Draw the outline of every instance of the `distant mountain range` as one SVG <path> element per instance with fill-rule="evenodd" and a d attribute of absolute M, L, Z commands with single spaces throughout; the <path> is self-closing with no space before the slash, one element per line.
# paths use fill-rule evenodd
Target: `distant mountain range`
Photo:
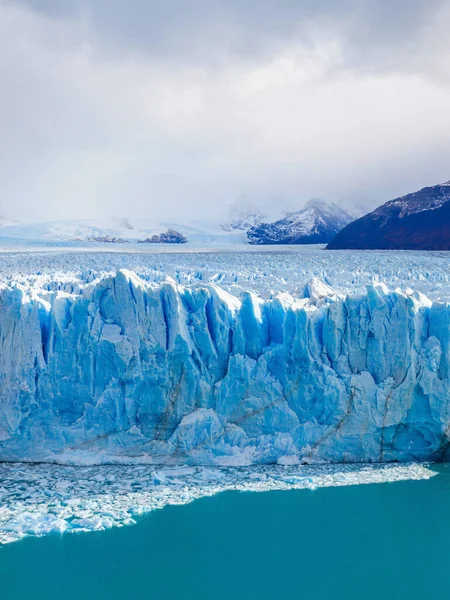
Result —
<path fill-rule="evenodd" d="M 188 240 L 185 235 L 167 223 L 147 228 L 137 228 L 125 217 L 113 217 L 104 219 L 80 219 L 53 221 L 24 223 L 13 221 L 9 221 L 0 218 L 0 238 L 20 241 L 24 240 L 44 242 L 87 242 L 116 244 L 121 243 L 184 243 Z"/>
<path fill-rule="evenodd" d="M 244 199 L 230 206 L 227 219 L 221 221 L 200 221 L 175 223 L 171 222 L 151 223 L 141 219 L 137 225 L 125 217 L 115 217 L 103 219 L 79 219 L 24 223 L 0 218 L 0 238 L 3 242 L 65 244 L 89 243 L 104 244 L 188 244 L 195 247 L 224 247 L 238 244 L 265 245 L 328 244 L 327 249 L 385 249 L 450 250 L 450 182 L 423 188 L 419 191 L 387 202 L 372 212 L 360 218 L 338 205 L 313 198 L 302 208 L 294 212 L 287 213 L 281 218 L 270 221 L 257 209 Z"/>
<path fill-rule="evenodd" d="M 289 213 L 283 218 L 271 223 L 260 223 L 250 228 L 247 232 L 249 242 L 254 245 L 291 244 L 309 244 L 328 243 L 344 227 L 356 217 L 336 204 L 325 202 L 319 199 L 311 199 L 301 210 Z"/>
<path fill-rule="evenodd" d="M 286 214 L 283 218 L 270 223 L 261 222 L 267 217 L 244 199 L 230 206 L 227 219 L 221 222 L 207 222 L 175 223 L 171 222 L 151 223 L 139 220 L 137 225 L 125 217 L 115 217 L 100 219 L 80 219 L 56 220 L 41 222 L 27 222 L 9 221 L 0 218 L 0 239 L 21 243 L 74 244 L 78 243 L 119 244 L 135 243 L 144 244 L 183 244 L 188 242 L 195 246 L 225 246 L 239 244 L 284 244 L 325 243 L 354 217 L 335 204 L 328 204 L 321 200 L 312 200 L 301 210 Z"/>
<path fill-rule="evenodd" d="M 394 249 L 417 250 L 450 250 L 450 181 L 446 183 L 424 188 L 417 192 L 389 201 L 372 212 L 349 224 L 338 233 L 328 245 L 328 249 Z"/>
<path fill-rule="evenodd" d="M 259 224 L 268 217 L 244 198 L 229 206 L 227 222 L 221 223 L 221 229 L 227 232 L 238 231 L 247 232 L 252 227 L 259 225 Z"/>

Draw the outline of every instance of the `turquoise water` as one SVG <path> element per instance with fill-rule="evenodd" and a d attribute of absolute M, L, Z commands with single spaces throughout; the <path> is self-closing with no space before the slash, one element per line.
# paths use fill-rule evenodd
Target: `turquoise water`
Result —
<path fill-rule="evenodd" d="M 450 466 L 439 466 L 440 474 L 430 480 L 324 489 L 258 493 L 227 492 L 183 506 L 169 506 L 140 519 L 138 525 L 96 533 L 53 535 L 42 538 L 29 538 L 0 548 L 0 599 L 5 600 L 100 600 L 107 599 L 260 600 L 284 598 L 315 600 L 447 600 L 450 596 Z"/>

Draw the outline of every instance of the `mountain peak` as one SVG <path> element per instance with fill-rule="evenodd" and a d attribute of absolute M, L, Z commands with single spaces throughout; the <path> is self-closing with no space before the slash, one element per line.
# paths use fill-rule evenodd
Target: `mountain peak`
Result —
<path fill-rule="evenodd" d="M 127 217 L 112 217 L 112 221 L 116 223 L 121 227 L 128 230 L 133 230 L 134 228 L 130 221 Z"/>
<path fill-rule="evenodd" d="M 230 205 L 228 212 L 228 221 L 220 225 L 223 231 L 234 231 L 238 230 L 243 231 L 247 231 L 249 228 L 259 224 L 266 218 L 266 215 L 262 214 L 258 208 L 254 206 L 244 197 L 242 197 L 236 202 Z"/>
<path fill-rule="evenodd" d="M 284 218 L 271 223 L 262 223 L 249 229 L 247 235 L 250 243 L 259 245 L 268 244 L 310 244 L 327 243 L 344 227 L 353 220 L 353 216 L 349 214 L 346 210 L 335 204 L 330 204 L 318 198 L 313 198 L 300 210 L 286 214 Z"/>
<path fill-rule="evenodd" d="M 330 204 L 320 198 L 313 197 L 304 205 L 304 209 L 318 209 L 322 210 L 324 209 L 328 209 L 332 206 L 335 206 L 332 204 Z"/>
<path fill-rule="evenodd" d="M 426 187 L 418 191 L 389 201 L 379 207 L 375 210 L 345 227 L 328 246 L 331 249 L 399 249 L 450 250 L 450 182 Z"/>

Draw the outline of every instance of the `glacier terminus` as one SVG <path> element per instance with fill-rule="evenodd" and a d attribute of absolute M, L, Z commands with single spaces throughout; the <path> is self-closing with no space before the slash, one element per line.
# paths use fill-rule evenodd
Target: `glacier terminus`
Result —
<path fill-rule="evenodd" d="M 382 252 L 375 261 L 362 252 L 352 267 L 353 253 L 329 254 L 315 248 L 294 255 L 292 281 L 300 280 L 301 265 L 305 265 L 302 285 L 288 285 L 289 277 L 279 276 L 284 283 L 274 290 L 276 254 L 250 256 L 248 260 L 262 263 L 257 279 L 236 287 L 236 257 L 229 255 L 230 264 L 223 273 L 178 276 L 152 277 L 142 268 L 120 268 L 127 255 L 116 254 L 109 271 L 85 271 L 75 283 L 59 277 L 57 269 L 3 272 L 0 294 L 0 460 L 77 464 L 138 463 L 232 466 L 236 465 L 443 460 L 447 457 L 449 438 L 450 307 L 445 299 L 447 260 L 442 256 L 434 256 L 435 271 L 428 270 L 426 260 L 418 274 L 415 253 L 405 253 L 383 282 L 365 279 L 364 260 L 374 273 L 385 265 Z M 354 279 L 353 292 L 333 283 L 333 275 L 347 263 L 347 289 Z M 92 258 L 81 253 L 65 258 L 74 265 Z M 201 257 L 206 267 L 214 258 Z"/>

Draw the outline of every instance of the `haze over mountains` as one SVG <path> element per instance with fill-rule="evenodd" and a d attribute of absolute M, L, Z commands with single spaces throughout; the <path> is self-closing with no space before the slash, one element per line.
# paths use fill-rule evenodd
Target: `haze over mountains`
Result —
<path fill-rule="evenodd" d="M 450 147 L 449 27 L 450 13 L 447 0 L 403 2 L 372 1 L 314 2 L 307 0 L 257 3 L 257 10 L 249 2 L 199 1 L 171 11 L 172 3 L 141 2 L 133 11 L 125 3 L 102 0 L 3 0 L 0 4 L 0 60 L 6 85 L 1 97 L 2 144 L 0 148 L 0 215 L 21 220 L 45 221 L 126 214 L 130 219 L 153 212 L 160 220 L 185 222 L 195 214 L 213 218 L 241 192 L 269 201 L 280 196 L 290 204 L 316 196 L 340 203 L 356 204 L 361 200 L 372 209 L 386 200 L 421 187 L 422 183 L 444 181 Z"/>
<path fill-rule="evenodd" d="M 271 223 L 265 213 L 247 200 L 243 199 L 230 205 L 227 216 L 223 220 L 205 221 L 153 222 L 149 219 L 132 220 L 125 217 L 113 217 L 101 219 L 74 219 L 24 223 L 5 221 L 0 223 L 0 238 L 7 239 L 56 242 L 139 243 L 183 243 L 187 241 L 199 245 L 223 243 L 256 244 L 281 244 L 326 243 L 338 231 L 353 218 L 347 211 L 334 204 L 328 204 L 322 200 L 316 199 L 311 200 L 300 210 L 284 214 L 279 212 L 280 216 Z"/>
<path fill-rule="evenodd" d="M 361 218 L 339 205 L 315 198 L 310 200 L 298 210 L 279 214 L 278 218 L 269 218 L 264 211 L 244 198 L 230 205 L 226 218 L 214 220 L 186 220 L 158 222 L 149 218 L 132 220 L 126 217 L 112 217 L 100 219 L 73 219 L 38 222 L 19 222 L 0 217 L 0 238 L 4 241 L 51 243 L 98 243 L 183 244 L 188 242 L 196 246 L 213 246 L 235 244 L 268 245 L 328 244 L 327 249 L 395 249 L 450 250 L 450 181 L 442 184 L 430 186 L 387 202 Z"/>

